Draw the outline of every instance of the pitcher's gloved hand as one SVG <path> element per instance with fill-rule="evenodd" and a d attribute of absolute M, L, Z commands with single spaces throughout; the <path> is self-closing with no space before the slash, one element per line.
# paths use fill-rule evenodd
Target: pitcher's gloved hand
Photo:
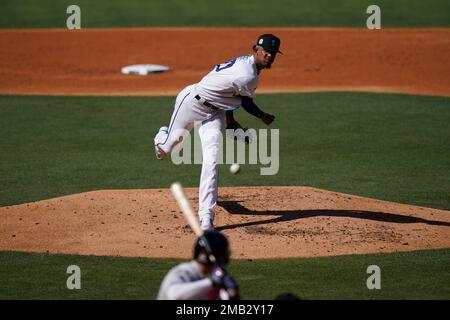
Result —
<path fill-rule="evenodd" d="M 238 286 L 235 280 L 227 273 L 225 269 L 224 269 L 219 266 L 215 265 L 213 268 L 210 276 L 214 286 L 222 288 L 227 292 L 229 300 L 236 300 L 240 299 Z"/>
<path fill-rule="evenodd" d="M 261 119 L 266 125 L 270 125 L 274 120 L 275 118 L 276 117 L 270 114 L 264 113 L 261 115 Z"/>
<path fill-rule="evenodd" d="M 243 142 L 247 144 L 251 143 L 253 141 L 253 137 L 251 133 L 250 131 L 249 133 L 248 128 L 246 128 L 242 127 L 238 122 L 234 120 L 231 124 L 227 125 L 226 130 L 227 128 L 226 133 L 229 138 L 232 139 Z M 227 129 L 230 129 L 234 131 L 230 131 Z M 240 130 L 237 129 L 242 129 Z"/>

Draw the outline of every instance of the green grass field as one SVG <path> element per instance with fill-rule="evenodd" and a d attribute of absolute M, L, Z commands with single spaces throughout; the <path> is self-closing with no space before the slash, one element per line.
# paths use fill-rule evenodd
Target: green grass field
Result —
<path fill-rule="evenodd" d="M 278 116 L 273 128 L 280 128 L 280 170 L 276 176 L 259 176 L 259 166 L 244 165 L 239 175 L 231 177 L 226 166 L 221 167 L 220 186 L 281 185 L 303 185 L 392 201 L 450 210 L 450 204 L 450 98 L 387 94 L 351 93 L 304 93 L 300 94 L 258 95 L 257 101 L 263 109 Z M 168 161 L 154 161 L 153 136 L 158 128 L 169 121 L 174 97 L 80 97 L 0 96 L 0 207 L 96 189 L 167 188 L 172 181 L 179 180 L 186 186 L 198 186 L 200 165 L 176 166 Z M 272 299 L 279 293 L 292 292 L 304 299 L 450 299 L 450 249 L 403 253 L 300 259 L 233 261 L 229 272 L 239 281 L 244 299 Z M 139 27 L 266 27 L 270 33 L 270 27 L 366 27 L 366 8 L 375 2 L 369 0 L 285 0 L 280 1 L 258 0 L 224 2 L 203 0 L 186 1 L 146 0 L 79 0 L 82 28 Z M 60 255 L 0 252 L 0 299 L 155 299 L 163 275 L 180 260 Z M 382 27 L 450 27 L 450 2 L 446 0 L 379 0 Z M 2 0 L 0 28 L 66 28 L 66 8 L 75 2 L 67 0 Z M 66 289 L 67 267 L 74 264 L 82 269 L 82 289 L 73 291 Z M 381 267 L 382 290 L 366 289 L 367 267 L 373 264 Z M 240 109 L 235 116 L 242 124 L 256 128 L 265 127 Z"/>
<path fill-rule="evenodd" d="M 310 93 L 303 94 L 259 95 L 257 101 L 263 109 L 278 116 L 271 128 L 280 128 L 280 168 L 277 175 L 262 177 L 259 173 L 261 165 L 244 165 L 239 176 L 230 176 L 227 165 L 221 165 L 220 186 L 294 185 L 311 186 L 352 194 L 449 210 L 450 170 L 450 98 L 405 95 L 356 93 Z M 201 165 L 175 165 L 169 161 L 156 161 L 152 143 L 154 135 L 160 126 L 169 122 L 174 102 L 174 97 L 52 97 L 0 96 L 0 133 L 2 137 L 0 161 L 0 205 L 5 206 L 81 192 L 102 189 L 141 188 L 168 188 L 171 181 L 181 180 L 184 185 L 197 187 Z M 268 128 L 242 110 L 238 110 L 235 117 L 244 125 L 256 128 Z"/>
<path fill-rule="evenodd" d="M 163 0 L 128 0 L 125 6 L 122 0 L 79 0 L 75 3 L 81 8 L 81 28 L 104 27 L 130 27 L 187 26 L 212 27 L 227 26 L 236 27 L 240 26 L 253 27 L 263 26 L 282 27 L 354 27 L 365 28 L 368 15 L 365 11 L 369 5 L 376 4 L 381 7 L 382 27 L 450 27 L 450 2 L 446 0 L 379 0 L 375 2 L 370 0 L 348 0 L 344 1 L 322 0 L 283 0 L 279 1 L 263 0 L 251 0 L 245 1 L 233 0 L 224 2 L 203 0 L 186 1 L 182 0 L 167 1 Z M 69 0 L 2 0 L 2 18 L 0 22 L 0 28 L 66 28 L 66 8 L 75 2 Z"/>
<path fill-rule="evenodd" d="M 309 93 L 303 94 L 259 95 L 257 101 L 268 111 L 277 115 L 275 128 L 280 128 L 281 162 L 279 174 L 274 176 L 259 176 L 259 166 L 244 165 L 241 174 L 232 178 L 227 172 L 227 166 L 222 166 L 221 185 L 307 185 L 378 198 L 446 209 L 450 207 L 448 195 L 449 186 L 450 150 L 447 142 L 450 137 L 450 99 L 407 95 L 351 93 Z M 0 96 L 0 149 L 1 206 L 85 191 L 108 188 L 141 188 L 168 187 L 170 181 L 181 180 L 186 186 L 197 186 L 200 165 L 175 165 L 168 161 L 160 162 L 154 160 L 152 141 L 154 132 L 169 119 L 174 97 L 92 97 Z M 307 259 L 234 261 L 231 270 L 241 285 L 243 297 L 249 299 L 270 299 L 283 292 L 293 292 L 304 299 L 450 299 L 449 274 L 450 250 L 435 250 L 411 253 L 368 255 Z M 53 255 L 0 252 L 0 299 L 154 299 L 163 276 L 178 260 Z M 74 263 L 82 268 L 82 291 L 66 290 L 66 267 Z M 382 290 L 368 290 L 365 285 L 367 265 L 378 264 L 382 270 Z M 257 128 L 263 125 L 243 111 L 238 111 L 236 117 L 244 124 Z"/>
<path fill-rule="evenodd" d="M 304 299 L 450 299 L 450 269 L 450 250 L 432 250 L 406 253 L 348 256 L 299 259 L 265 260 L 233 260 L 229 270 L 240 286 L 243 299 L 273 299 L 280 293 L 291 292 Z M 0 299 L 155 299 L 162 279 L 169 269 L 183 260 L 58 255 L 0 252 Z M 78 265 L 81 270 L 81 290 L 67 290 L 66 281 L 69 276 L 66 272 L 68 265 Z M 365 284 L 370 275 L 366 273 L 368 265 L 378 265 L 381 270 L 381 290 L 369 290 Z"/>

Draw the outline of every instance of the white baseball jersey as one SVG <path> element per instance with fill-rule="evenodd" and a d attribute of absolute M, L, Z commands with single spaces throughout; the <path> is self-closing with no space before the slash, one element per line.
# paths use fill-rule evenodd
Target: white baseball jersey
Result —
<path fill-rule="evenodd" d="M 159 300 L 204 300 L 211 299 L 208 294 L 212 287 L 212 283 L 211 279 L 206 277 L 200 269 L 196 261 L 192 261 L 180 264 L 169 271 L 169 272 L 165 277 L 161 285 L 157 298 Z"/>
<path fill-rule="evenodd" d="M 238 108 L 241 104 L 241 100 L 239 96 L 247 96 L 253 98 L 259 81 L 259 76 L 253 55 L 245 55 L 218 65 L 199 82 L 196 85 L 196 90 L 199 95 L 207 101 L 224 110 L 233 110 Z"/>

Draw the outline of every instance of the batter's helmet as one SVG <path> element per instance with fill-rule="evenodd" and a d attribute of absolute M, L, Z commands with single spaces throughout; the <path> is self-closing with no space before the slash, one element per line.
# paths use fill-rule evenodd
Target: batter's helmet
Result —
<path fill-rule="evenodd" d="M 215 231 L 205 232 L 204 236 L 197 239 L 194 249 L 194 259 L 199 262 L 204 264 L 208 264 L 212 263 L 209 258 L 208 254 L 206 251 L 204 242 L 202 238 L 204 237 L 208 243 L 213 255 L 216 259 L 216 261 L 219 265 L 224 266 L 228 264 L 230 255 L 229 247 L 229 243 L 226 237 L 219 232 L 214 230 Z"/>

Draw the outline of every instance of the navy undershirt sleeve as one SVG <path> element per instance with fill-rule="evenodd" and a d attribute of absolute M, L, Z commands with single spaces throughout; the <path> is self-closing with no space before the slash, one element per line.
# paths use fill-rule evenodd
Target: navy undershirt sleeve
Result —
<path fill-rule="evenodd" d="M 245 111 L 256 117 L 261 118 L 263 111 L 254 103 L 252 98 L 244 96 L 241 96 L 241 104 Z"/>

